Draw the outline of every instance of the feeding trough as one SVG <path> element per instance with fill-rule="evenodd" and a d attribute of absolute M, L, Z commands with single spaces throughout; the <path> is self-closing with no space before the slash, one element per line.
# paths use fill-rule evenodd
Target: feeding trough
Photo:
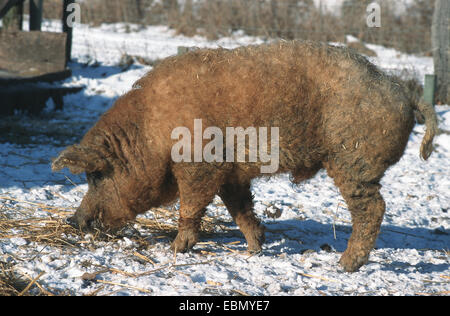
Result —
<path fill-rule="evenodd" d="M 4 20 L 8 17 L 8 23 L 15 19 L 13 27 L 5 27 L 5 21 L 0 32 L 0 115 L 10 115 L 17 111 L 24 111 L 34 114 L 39 113 L 45 106 L 48 100 L 52 99 L 55 105 L 55 109 L 63 109 L 63 95 L 81 91 L 84 87 L 63 87 L 60 82 L 71 76 L 71 70 L 66 66 L 70 59 L 71 35 L 71 29 L 66 23 L 66 13 L 63 18 L 63 33 L 41 32 L 42 10 L 43 0 L 30 0 L 30 32 L 21 31 L 23 7 L 24 0 L 0 0 L 0 19 Z M 63 12 L 67 12 L 66 8 L 72 1 L 63 1 Z M 11 16 L 12 10 L 14 14 Z"/>

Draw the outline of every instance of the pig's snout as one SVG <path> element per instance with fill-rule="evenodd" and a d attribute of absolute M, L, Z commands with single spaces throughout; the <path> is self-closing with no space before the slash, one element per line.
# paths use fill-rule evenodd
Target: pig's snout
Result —
<path fill-rule="evenodd" d="M 88 214 L 82 209 L 80 208 L 79 207 L 73 216 L 67 219 L 67 223 L 73 227 L 79 229 L 83 231 L 89 231 L 94 229 L 95 223 L 94 218 Z"/>

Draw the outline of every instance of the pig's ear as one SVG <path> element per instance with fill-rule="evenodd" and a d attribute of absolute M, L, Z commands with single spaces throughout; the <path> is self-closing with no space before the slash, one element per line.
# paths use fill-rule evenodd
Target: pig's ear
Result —
<path fill-rule="evenodd" d="M 66 167 L 69 168 L 70 172 L 74 174 L 79 174 L 85 172 L 91 172 L 104 170 L 108 165 L 107 160 L 94 150 L 84 147 L 77 145 L 69 147 L 62 152 L 61 153 L 58 158 L 53 159 L 52 166 L 52 171 L 59 171 Z"/>

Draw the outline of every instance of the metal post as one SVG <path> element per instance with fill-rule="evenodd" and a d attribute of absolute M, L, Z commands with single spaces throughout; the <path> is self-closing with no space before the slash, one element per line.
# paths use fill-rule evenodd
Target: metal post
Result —
<path fill-rule="evenodd" d="M 63 5 L 63 18 L 62 22 L 63 26 L 63 32 L 67 33 L 66 52 L 66 63 L 70 61 L 71 59 L 72 39 L 73 29 L 69 24 L 69 23 L 68 19 L 71 12 L 68 11 L 68 6 L 76 1 L 74 0 L 64 0 Z"/>
<path fill-rule="evenodd" d="M 424 95 L 423 98 L 425 102 L 434 106 L 435 104 L 436 81 L 436 75 L 425 75 Z"/>
<path fill-rule="evenodd" d="M 30 31 L 41 31 L 42 18 L 43 10 L 43 0 L 29 0 L 30 2 L 30 8 L 29 6 L 30 14 Z"/>
<path fill-rule="evenodd" d="M 190 48 L 188 47 L 182 46 L 178 46 L 177 49 L 177 55 L 182 55 L 188 52 L 189 52 Z"/>

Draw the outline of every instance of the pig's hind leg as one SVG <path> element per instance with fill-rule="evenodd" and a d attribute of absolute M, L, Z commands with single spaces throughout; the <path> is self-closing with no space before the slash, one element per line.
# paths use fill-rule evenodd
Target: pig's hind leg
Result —
<path fill-rule="evenodd" d="M 364 264 L 368 261 L 370 251 L 373 249 L 378 235 L 385 211 L 385 203 L 380 193 L 381 184 L 376 183 L 346 183 L 339 186 L 341 192 L 347 204 L 352 216 L 352 233 L 348 243 L 348 247 L 340 259 L 340 263 L 347 272 L 352 272 L 356 271 Z"/>
<path fill-rule="evenodd" d="M 337 167 L 329 163 L 328 173 L 334 180 L 347 204 L 349 210 L 352 216 L 352 233 L 348 242 L 347 248 L 340 259 L 340 263 L 346 272 L 352 272 L 356 271 L 368 261 L 369 255 L 375 244 L 378 235 L 385 211 L 385 203 L 383 198 L 380 193 L 381 186 L 379 182 L 385 168 L 382 164 L 364 164 L 365 159 L 359 159 L 350 164 L 342 164 Z"/>
<path fill-rule="evenodd" d="M 253 197 L 251 192 L 249 183 L 242 184 L 234 183 L 227 183 L 229 184 L 224 184 L 219 192 L 219 195 L 238 226 L 246 238 L 249 252 L 254 253 L 261 252 L 265 237 L 265 228 L 256 217 L 253 211 Z"/>

